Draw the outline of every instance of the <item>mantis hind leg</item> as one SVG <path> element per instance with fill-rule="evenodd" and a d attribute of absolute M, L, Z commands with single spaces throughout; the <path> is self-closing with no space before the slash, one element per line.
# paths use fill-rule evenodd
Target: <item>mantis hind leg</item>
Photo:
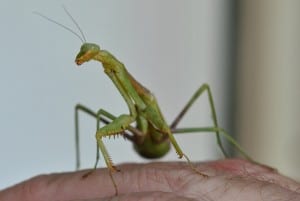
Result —
<path fill-rule="evenodd" d="M 224 129 L 216 127 L 196 127 L 194 128 L 176 128 L 172 129 L 172 133 L 176 134 L 189 133 L 209 132 L 219 132 L 219 134 L 225 137 L 227 141 L 231 143 L 236 149 L 240 154 L 248 160 L 256 163 L 243 149 L 233 137 L 227 133 Z"/>
<path fill-rule="evenodd" d="M 218 128 L 218 124 L 216 112 L 212 95 L 210 88 L 208 84 L 202 84 L 204 85 L 200 86 L 187 103 L 182 110 L 170 125 L 171 130 L 175 129 L 180 121 L 190 108 L 201 95 L 205 92 L 207 92 L 212 115 L 213 123 L 215 128 Z M 227 157 L 229 156 L 225 150 L 225 149 L 222 143 L 219 130 L 216 130 L 215 132 L 216 134 L 217 142 L 221 150 L 225 157 Z"/>

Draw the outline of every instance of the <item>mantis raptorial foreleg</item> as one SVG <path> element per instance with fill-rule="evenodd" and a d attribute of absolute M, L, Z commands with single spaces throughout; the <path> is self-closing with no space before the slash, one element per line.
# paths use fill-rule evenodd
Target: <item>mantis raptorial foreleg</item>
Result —
<path fill-rule="evenodd" d="M 117 119 L 116 118 L 116 117 L 102 109 L 99 109 L 97 113 L 96 113 L 87 107 L 79 104 L 77 104 L 75 108 L 75 129 L 76 149 L 76 169 L 79 169 L 80 163 L 79 134 L 79 111 L 81 111 L 97 119 L 97 125 L 96 129 L 99 130 L 100 128 L 100 121 L 106 124 L 112 123 L 103 117 L 105 117 L 111 120 Z M 99 161 L 100 153 L 99 155 L 99 150 L 101 150 L 102 154 L 104 157 L 106 164 L 108 168 L 109 174 L 110 177 L 115 190 L 115 194 L 118 194 L 118 190 L 117 185 L 113 177 L 112 172 L 114 171 L 118 171 L 113 164 L 103 143 L 102 140 L 97 140 L 96 143 L 96 159 L 95 164 L 93 170 L 89 171 L 82 177 L 86 177 L 92 173 L 97 167 Z M 128 136 L 128 139 L 131 139 L 129 135 L 130 134 L 124 133 L 124 137 Z"/>
<path fill-rule="evenodd" d="M 100 122 L 101 122 L 105 124 L 109 124 L 114 120 L 118 118 L 105 110 L 101 109 L 100 109 L 96 112 L 83 105 L 79 104 L 78 103 L 75 107 L 75 135 L 76 155 L 76 169 L 79 169 L 80 165 L 80 156 L 79 135 L 79 111 L 83 112 L 96 119 L 97 123 L 96 124 L 96 130 L 100 130 Z M 141 136 L 142 134 L 139 130 L 129 125 L 128 129 L 132 134 L 131 134 L 125 131 L 121 133 L 124 138 L 128 140 L 133 142 L 134 140 L 132 135 Z M 95 170 L 99 161 L 99 146 L 97 142 L 96 150 L 97 148 L 96 161 L 94 167 Z"/>
<path fill-rule="evenodd" d="M 98 132 L 100 129 L 100 121 L 106 124 L 110 124 L 112 122 L 107 120 L 107 119 L 111 120 L 115 120 L 117 118 L 111 114 L 103 109 L 99 109 L 98 112 L 95 112 L 88 108 L 88 107 L 78 104 L 75 108 L 75 129 L 76 149 L 76 168 L 79 169 L 80 165 L 79 137 L 79 114 L 78 116 L 79 111 L 81 111 L 93 117 L 97 120 L 97 124 L 96 129 Z M 94 169 L 96 169 L 99 159 L 99 148 L 102 153 L 104 157 L 106 163 L 110 170 L 111 171 L 116 170 L 116 169 L 111 161 L 107 151 L 101 139 L 96 141 L 97 143 L 97 152 L 96 161 L 94 167 Z M 123 137 L 129 136 L 128 134 Z"/>

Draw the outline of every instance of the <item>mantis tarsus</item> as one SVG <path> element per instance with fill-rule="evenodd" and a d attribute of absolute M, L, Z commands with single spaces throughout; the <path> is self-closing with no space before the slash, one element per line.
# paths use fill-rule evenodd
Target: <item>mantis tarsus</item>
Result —
<path fill-rule="evenodd" d="M 39 13 L 35 13 L 55 23 L 76 35 L 83 43 L 75 60 L 76 64 L 80 65 L 91 60 L 95 60 L 103 64 L 104 71 L 114 84 L 126 102 L 129 110 L 129 114 L 122 114 L 118 116 L 113 115 L 104 109 L 100 109 L 96 112 L 80 104 L 76 105 L 75 110 L 75 127 L 76 149 L 76 166 L 78 169 L 80 165 L 79 150 L 79 124 L 78 115 L 79 111 L 89 114 L 97 120 L 96 143 L 97 141 L 97 154 L 94 168 L 96 168 L 99 160 L 99 150 L 101 151 L 108 169 L 117 194 L 117 186 L 112 176 L 112 172 L 119 171 L 114 165 L 102 140 L 105 137 L 117 135 L 122 135 L 134 144 L 134 149 L 142 156 L 148 158 L 158 158 L 164 156 L 170 149 L 170 145 L 173 146 L 179 158 L 184 157 L 192 168 L 202 176 L 206 176 L 195 169 L 188 158 L 181 149 L 173 135 L 173 134 L 178 133 L 207 132 L 212 132 L 216 133 L 217 142 L 224 155 L 228 157 L 221 140 L 221 133 L 247 160 L 252 160 L 242 149 L 234 139 L 221 128 L 218 125 L 216 112 L 211 91 L 209 85 L 204 84 L 197 90 L 172 123 L 168 125 L 163 116 L 156 100 L 152 93 L 138 82 L 127 70 L 121 62 L 109 52 L 100 48 L 97 44 L 87 43 L 85 38 L 80 28 L 68 11 L 64 8 L 67 14 L 75 24 L 80 32 L 81 36 L 72 30 L 65 26 Z M 204 92 L 207 92 L 213 119 L 213 126 L 209 127 L 181 128 L 177 128 L 178 123 L 194 103 Z M 136 123 L 135 128 L 130 124 Z M 100 122 L 105 124 L 101 128 Z"/>

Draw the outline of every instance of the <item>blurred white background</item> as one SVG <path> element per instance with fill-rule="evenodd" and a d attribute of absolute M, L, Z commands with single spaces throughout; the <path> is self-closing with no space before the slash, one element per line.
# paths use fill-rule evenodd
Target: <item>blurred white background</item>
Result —
<path fill-rule="evenodd" d="M 236 74 L 236 83 L 235 87 L 237 96 L 236 102 L 235 131 L 238 135 L 243 147 L 257 160 L 276 168 L 282 173 L 300 181 L 300 150 L 299 146 L 300 138 L 300 88 L 300 14 L 299 10 L 300 6 L 300 1 L 294 0 L 289 0 L 285 1 L 279 0 L 251 0 L 238 3 L 237 47 L 236 52 L 237 57 Z"/>
<path fill-rule="evenodd" d="M 296 36 L 293 29 L 291 35 L 271 38 L 267 36 L 279 31 L 286 32 L 279 26 L 297 22 L 295 18 L 287 19 L 268 32 L 269 28 L 264 26 L 254 28 L 262 28 L 268 43 L 251 39 L 253 28 L 247 20 L 255 16 L 254 25 L 264 16 L 264 10 L 259 17 L 255 12 L 255 3 L 246 18 L 243 14 L 249 7 L 244 4 L 236 5 L 234 1 L 209 0 L 193 1 L 168 0 L 164 1 L 113 0 L 107 1 L 92 0 L 82 1 L 71 1 L 3 0 L 0 9 L 1 36 L 0 40 L 1 70 L 0 77 L 1 105 L 0 122 L 0 189 L 38 174 L 63 171 L 73 171 L 75 166 L 74 119 L 74 105 L 80 102 L 95 110 L 101 107 L 117 115 L 129 112 L 125 103 L 114 86 L 104 73 L 100 64 L 93 61 L 78 68 L 73 61 L 79 50 L 81 43 L 75 36 L 57 26 L 33 14 L 32 11 L 38 11 L 74 29 L 75 27 L 61 8 L 63 3 L 80 25 L 89 42 L 96 43 L 116 56 L 138 80 L 156 95 L 166 119 L 171 122 L 196 89 L 204 82 L 210 83 L 216 104 L 220 125 L 230 131 L 234 128 L 246 149 L 258 161 L 277 167 L 283 173 L 299 179 L 299 147 L 299 125 L 295 124 L 299 117 L 299 95 L 297 89 L 299 85 L 299 57 L 287 58 L 283 64 L 275 62 L 279 68 L 275 68 L 274 63 L 262 62 L 259 68 L 253 68 L 259 64 L 254 62 L 250 66 L 243 63 L 245 58 L 258 60 L 247 56 L 248 43 L 253 45 L 251 50 L 256 53 L 266 45 L 265 49 L 260 54 L 260 58 L 280 58 L 276 55 L 272 56 L 267 52 L 281 46 L 267 48 L 274 41 L 282 40 L 280 44 L 286 44 L 285 39 L 289 39 L 289 43 L 293 49 L 295 45 L 292 38 Z M 176 136 L 178 142 L 187 155 L 194 161 L 223 158 L 216 144 L 214 134 L 187 135 Z M 84 168 L 91 168 L 95 159 L 95 120 L 83 114 L 81 116 L 81 156 Z M 131 143 L 120 138 L 115 140 L 104 140 L 109 152 L 115 163 L 130 162 L 147 162 L 134 152 Z M 186 126 L 208 126 L 212 124 L 207 97 L 203 95 L 181 125 Z M 248 95 L 261 88 L 268 99 L 255 102 L 262 94 Z M 290 11 L 281 14 L 279 5 L 275 20 L 271 15 L 268 19 L 274 23 Z M 273 110 L 262 110 L 279 97 L 282 104 L 273 106 Z M 177 160 L 174 149 L 163 160 Z M 237 61 L 238 67 L 232 68 L 234 54 L 238 56 Z M 259 119 L 255 114 L 263 118 L 259 124 L 247 124 Z M 286 45 L 282 52 L 290 51 L 290 46 Z M 283 76 L 284 69 L 288 69 L 289 74 Z M 278 116 L 279 120 L 274 121 L 269 118 Z M 105 167 L 101 156 L 100 166 Z M 271 1 L 264 1 L 266 8 Z M 257 153 L 258 147 L 265 147 Z M 292 1 L 284 1 L 294 6 Z M 255 109 L 263 113 L 254 113 Z M 268 82 L 269 75 L 273 82 Z M 285 85 L 280 84 L 285 78 Z M 269 69 L 261 68 L 269 65 Z M 295 49 L 294 54 L 300 53 Z M 235 15 L 239 20 L 233 19 Z"/>

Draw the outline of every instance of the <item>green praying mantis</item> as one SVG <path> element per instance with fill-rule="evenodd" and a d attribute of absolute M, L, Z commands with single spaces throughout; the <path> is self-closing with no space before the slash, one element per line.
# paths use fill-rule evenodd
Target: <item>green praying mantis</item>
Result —
<path fill-rule="evenodd" d="M 200 172 L 193 166 L 188 157 L 182 150 L 174 137 L 174 134 L 183 133 L 206 132 L 212 132 L 216 134 L 217 143 L 225 157 L 229 156 L 226 152 L 221 140 L 221 135 L 225 137 L 246 159 L 253 161 L 243 150 L 239 144 L 222 128 L 218 127 L 218 122 L 212 94 L 208 84 L 204 84 L 199 87 L 172 123 L 168 125 L 161 112 L 158 104 L 153 94 L 145 87 L 136 80 L 127 70 L 124 64 L 109 52 L 105 50 L 101 49 L 99 45 L 92 43 L 87 43 L 84 34 L 74 19 L 64 6 L 65 12 L 76 26 L 81 34 L 81 36 L 71 29 L 37 12 L 36 14 L 60 26 L 76 35 L 83 43 L 76 57 L 75 62 L 78 66 L 93 60 L 100 62 L 104 69 L 104 73 L 109 77 L 116 87 L 128 106 L 129 113 L 116 116 L 105 110 L 101 109 L 94 111 L 83 105 L 79 104 L 75 106 L 75 128 L 76 150 L 76 166 L 78 170 L 80 165 L 79 148 L 79 112 L 85 113 L 95 118 L 97 122 L 96 140 L 97 146 L 96 161 L 94 167 L 95 170 L 99 161 L 100 151 L 103 156 L 116 192 L 118 193 L 117 185 L 112 175 L 113 172 L 119 171 L 113 163 L 103 142 L 103 138 L 117 135 L 121 135 L 133 143 L 135 151 L 142 156 L 146 158 L 159 158 L 165 155 L 170 149 L 172 144 L 179 158 L 185 158 L 192 169 L 202 176 L 207 176 Z M 208 95 L 208 99 L 212 115 L 213 126 L 207 127 L 181 128 L 176 127 L 198 98 L 206 92 Z M 134 122 L 136 126 L 131 126 Z M 104 124 L 102 127 L 100 123 Z"/>

